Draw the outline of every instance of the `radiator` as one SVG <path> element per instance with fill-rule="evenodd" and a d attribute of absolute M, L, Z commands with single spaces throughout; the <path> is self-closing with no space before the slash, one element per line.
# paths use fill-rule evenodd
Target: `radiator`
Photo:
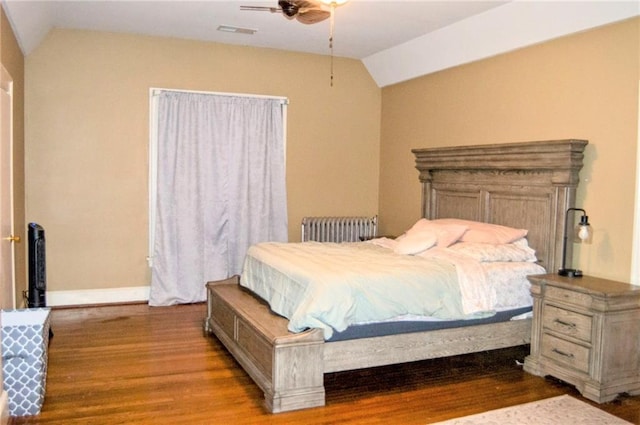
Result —
<path fill-rule="evenodd" d="M 356 242 L 373 238 L 377 236 L 377 216 L 371 217 L 304 217 L 302 220 L 302 241 L 337 242 Z"/>

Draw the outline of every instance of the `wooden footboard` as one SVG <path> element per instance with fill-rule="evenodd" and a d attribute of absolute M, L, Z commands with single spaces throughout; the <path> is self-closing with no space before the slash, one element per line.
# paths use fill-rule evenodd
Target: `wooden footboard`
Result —
<path fill-rule="evenodd" d="M 238 285 L 239 277 L 235 276 L 226 280 L 207 283 L 208 315 L 205 321 L 204 328 L 207 333 L 214 333 L 261 389 L 264 393 L 266 408 L 273 413 L 320 406 L 325 405 L 325 392 L 323 382 L 323 333 L 319 328 L 296 334 L 287 331 L 287 320 L 272 313 L 268 306 L 249 294 Z"/>
<path fill-rule="evenodd" d="M 208 314 L 204 326 L 206 333 L 214 333 L 263 391 L 267 409 L 274 413 L 320 406 L 325 405 L 324 373 L 342 371 L 415 361 L 522 345 L 530 342 L 531 320 L 522 320 L 442 330 L 421 332 L 325 343 L 320 328 L 297 334 L 287 331 L 287 319 L 273 313 L 266 304 L 239 286 L 239 277 L 235 276 L 226 280 L 208 283 Z"/>

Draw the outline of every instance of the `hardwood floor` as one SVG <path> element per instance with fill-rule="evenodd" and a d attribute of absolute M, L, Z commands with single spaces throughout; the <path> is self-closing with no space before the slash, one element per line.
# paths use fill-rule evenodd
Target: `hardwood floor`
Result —
<path fill-rule="evenodd" d="M 132 305 L 61 309 L 54 309 L 52 313 L 53 338 L 50 343 L 46 398 L 41 414 L 33 417 L 12 418 L 10 423 L 17 424 L 354 424 L 425 424 L 568 393 L 582 399 L 573 388 L 560 382 L 528 375 L 516 361 L 522 361 L 528 348 L 522 347 L 379 368 L 329 374 L 325 376 L 327 406 L 319 408 L 273 415 L 265 412 L 262 406 L 262 393 L 215 338 L 202 336 L 202 324 L 206 311 L 204 304 L 154 308 L 139 304 Z M 615 402 L 595 406 L 633 423 L 640 424 L 640 397 L 620 397 Z"/>

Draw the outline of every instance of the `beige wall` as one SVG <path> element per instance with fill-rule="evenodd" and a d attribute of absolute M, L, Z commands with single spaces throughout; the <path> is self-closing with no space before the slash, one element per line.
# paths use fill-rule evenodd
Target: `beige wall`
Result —
<path fill-rule="evenodd" d="M 376 214 L 378 209 L 380 91 L 359 61 L 336 59 L 334 88 L 329 85 L 330 57 L 181 40 L 70 30 L 54 30 L 26 60 L 26 122 L 27 218 L 43 225 L 47 236 L 48 291 L 139 286 L 147 285 L 150 279 L 147 264 L 148 191 L 147 178 L 149 87 L 287 96 L 289 100 L 287 155 L 287 178 L 290 240 L 300 239 L 299 222 L 304 215 L 329 214 Z"/>
<path fill-rule="evenodd" d="M 291 241 L 299 240 L 300 217 L 311 214 L 381 214 L 381 233 L 399 234 L 420 216 L 420 189 L 411 148 L 569 138 L 589 139 L 576 205 L 587 209 L 595 232 L 593 245 L 576 248 L 576 263 L 589 274 L 628 281 L 630 272 L 638 115 L 640 20 L 634 19 L 426 76 L 379 90 L 359 62 L 337 58 L 335 87 L 329 87 L 329 57 L 188 41 L 57 29 L 26 59 L 26 104 L 27 218 L 41 223 L 47 229 L 49 290 L 125 287 L 148 284 L 147 247 L 148 87 L 159 87 L 289 96 L 288 161 L 287 171 Z"/>
<path fill-rule="evenodd" d="M 13 79 L 13 167 L 14 189 L 14 234 L 21 238 L 21 242 L 15 245 L 16 299 L 16 306 L 23 307 L 22 293 L 27 287 L 26 257 L 27 253 L 27 232 L 25 218 L 25 179 L 24 156 L 24 59 L 3 8 L 0 14 L 0 60 Z"/>
<path fill-rule="evenodd" d="M 420 217 L 420 188 L 411 148 L 573 138 L 589 139 L 576 205 L 587 209 L 594 232 L 593 245 L 576 246 L 575 260 L 586 273 L 629 282 L 630 274 L 635 187 L 636 147 L 638 140 L 638 82 L 640 74 L 640 19 L 633 19 L 430 75 L 382 89 L 380 213 L 383 233 L 400 233 Z"/>

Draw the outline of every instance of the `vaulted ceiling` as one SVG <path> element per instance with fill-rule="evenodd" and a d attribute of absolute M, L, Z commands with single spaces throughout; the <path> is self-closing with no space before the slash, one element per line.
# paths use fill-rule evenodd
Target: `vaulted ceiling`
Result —
<path fill-rule="evenodd" d="M 586 29 L 636 16 L 640 13 L 640 4 L 637 0 L 617 1 L 514 1 L 352 0 L 335 8 L 333 55 L 361 59 L 380 87 L 432 72 Z M 277 7 L 277 0 L 194 1 L 162 0 L 61 1 L 1 0 L 25 56 L 35 49 L 53 27 L 129 33 L 182 38 L 331 55 L 329 44 L 331 19 L 308 25 L 286 17 L 281 13 L 241 10 L 241 6 L 258 6 Z M 229 32 L 230 27 L 240 28 L 239 32 Z"/>

